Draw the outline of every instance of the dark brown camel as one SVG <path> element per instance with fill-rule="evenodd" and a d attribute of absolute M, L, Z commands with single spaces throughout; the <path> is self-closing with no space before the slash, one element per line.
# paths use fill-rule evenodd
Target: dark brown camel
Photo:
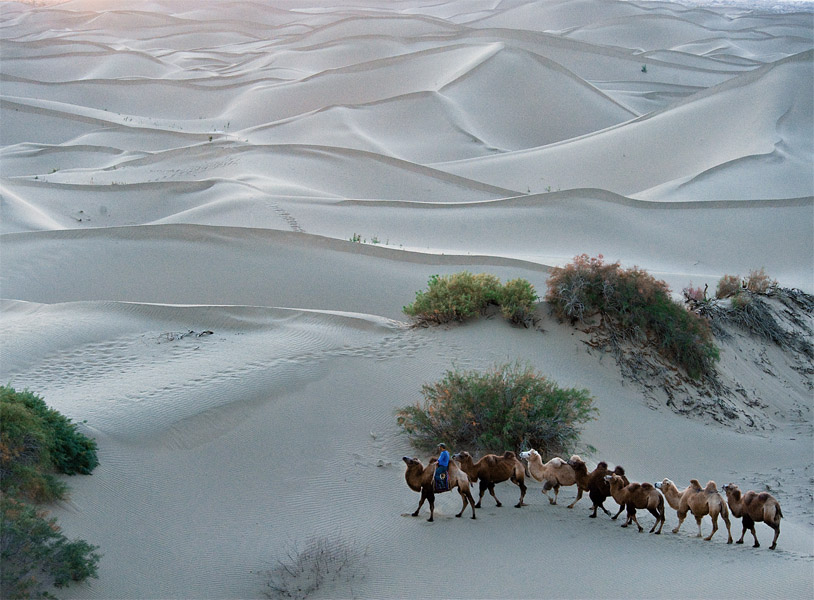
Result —
<path fill-rule="evenodd" d="M 572 508 L 582 496 L 583 492 L 587 491 L 592 502 L 592 511 L 591 518 L 596 518 L 597 511 L 600 507 L 606 515 L 610 516 L 610 512 L 604 507 L 604 500 L 611 495 L 609 485 L 605 478 L 610 472 L 606 461 L 600 461 L 592 472 L 588 472 L 586 463 L 579 456 L 572 456 L 568 463 L 574 469 L 578 490 L 578 496 L 568 508 Z M 616 467 L 615 472 L 627 481 L 622 467 Z M 620 509 L 616 516 L 621 513 Z"/>
<path fill-rule="evenodd" d="M 742 535 L 736 543 L 742 545 L 747 528 L 752 533 L 754 540 L 754 548 L 760 547 L 754 527 L 755 522 L 764 522 L 775 531 L 774 537 L 770 549 L 775 550 L 780 531 L 780 522 L 783 515 L 778 501 L 768 492 L 758 493 L 750 490 L 743 495 L 737 485 L 731 483 L 722 487 L 726 494 L 729 508 L 733 516 L 737 518 L 742 518 Z"/>
<path fill-rule="evenodd" d="M 407 466 L 405 474 L 405 479 L 409 487 L 416 492 L 420 492 L 421 496 L 418 507 L 412 515 L 417 517 L 425 500 L 429 501 L 430 513 L 429 523 L 434 521 L 434 506 L 435 494 L 444 492 L 436 492 L 434 488 L 434 475 L 436 465 L 434 459 L 426 468 L 419 459 L 404 456 L 403 460 Z M 451 462 L 447 474 L 449 481 L 449 490 L 457 487 L 463 502 L 462 510 L 455 517 L 461 517 L 468 503 L 472 506 L 472 519 L 476 519 L 475 508 L 475 502 L 470 490 L 469 481 L 467 475 Z"/>
<path fill-rule="evenodd" d="M 468 452 L 462 452 L 455 454 L 453 458 L 467 475 L 472 483 L 479 482 L 479 499 L 475 507 L 480 509 L 482 499 L 487 489 L 495 500 L 498 507 L 503 506 L 497 498 L 494 491 L 494 484 L 509 480 L 520 487 L 521 493 L 519 501 L 514 507 L 518 508 L 524 506 L 524 498 L 527 488 L 524 482 L 525 476 L 525 467 L 517 458 L 514 452 L 506 451 L 503 456 L 487 454 L 475 463 Z"/>

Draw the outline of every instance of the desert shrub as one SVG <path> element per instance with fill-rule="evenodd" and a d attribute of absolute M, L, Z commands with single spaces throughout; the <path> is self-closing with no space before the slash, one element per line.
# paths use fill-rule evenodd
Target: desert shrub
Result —
<path fill-rule="evenodd" d="M 302 548 L 295 544 L 289 547 L 284 557 L 277 560 L 273 568 L 263 574 L 266 579 L 265 597 L 273 599 L 291 598 L 301 600 L 320 590 L 325 591 L 325 587 L 342 593 L 336 597 L 351 597 L 353 583 L 364 576 L 363 559 L 366 553 L 357 544 L 339 536 L 332 537 L 315 537 L 308 540 Z"/>
<path fill-rule="evenodd" d="M 597 411 L 592 405 L 593 400 L 588 390 L 571 388 L 563 389 L 528 366 L 516 362 L 495 367 L 485 372 L 449 370 L 439 382 L 422 385 L 423 401 L 400 409 L 396 412 L 399 425 L 418 448 L 429 449 L 435 447 L 439 440 L 444 440 L 448 445 L 468 450 L 502 452 L 509 450 L 519 451 L 532 447 L 544 454 L 571 451 L 578 442 L 582 424 L 592 419 Z"/>
<path fill-rule="evenodd" d="M 97 548 L 82 540 L 69 541 L 60 531 L 55 518 L 47 519 L 42 512 L 29 505 L 14 499 L 3 493 L 0 497 L 0 511 L 2 515 L 2 527 L 0 531 L 0 597 L 9 599 L 24 598 L 51 598 L 47 591 L 51 587 L 62 587 L 72 582 L 80 582 L 90 577 L 97 577 L 97 567 L 100 555 L 96 553 Z"/>
<path fill-rule="evenodd" d="M 474 274 L 465 271 L 450 275 L 432 275 L 429 280 L 427 291 L 418 291 L 414 302 L 402 309 L 406 314 L 423 323 L 443 323 L 453 321 L 463 321 L 483 313 L 491 305 L 500 305 L 502 314 L 513 323 L 523 323 L 531 316 L 537 296 L 532 285 L 523 279 L 515 279 L 503 286 L 496 276 L 484 273 Z"/>
<path fill-rule="evenodd" d="M 685 302 L 693 302 L 697 303 L 706 302 L 708 299 L 706 293 L 707 289 L 706 285 L 704 288 L 698 287 L 693 287 L 690 282 L 690 285 L 682 290 L 682 293 L 685 299 Z"/>
<path fill-rule="evenodd" d="M 463 321 L 479 314 L 491 303 L 497 303 L 500 286 L 500 282 L 496 277 L 486 274 L 474 275 L 467 271 L 450 275 L 431 275 L 427 291 L 420 291 L 416 293 L 415 301 L 403 309 L 406 314 L 427 322 L 441 323 L 453 321 Z"/>
<path fill-rule="evenodd" d="M 731 275 L 724 275 L 718 282 L 716 290 L 716 297 L 720 299 L 729 297 L 735 295 L 741 288 L 741 281 L 740 277 Z"/>
<path fill-rule="evenodd" d="M 765 272 L 765 268 L 757 270 L 751 270 L 747 277 L 743 278 L 739 276 L 725 275 L 718 282 L 716 293 L 716 297 L 720 299 L 731 297 L 737 294 L 744 289 L 757 294 L 765 294 L 773 287 L 777 285 L 777 281 L 771 279 Z"/>
<path fill-rule="evenodd" d="M 514 324 L 522 324 L 528 322 L 531 318 L 533 314 L 535 306 L 539 298 L 533 286 L 527 280 L 518 278 L 507 282 L 500 291 L 499 298 L 499 302 L 502 316 Z"/>
<path fill-rule="evenodd" d="M 777 282 L 770 279 L 763 268 L 756 270 L 752 270 L 744 280 L 744 287 L 753 293 L 764 294 L 773 286 L 777 284 Z"/>
<path fill-rule="evenodd" d="M 672 299 L 668 285 L 637 267 L 622 269 L 619 263 L 605 263 L 602 256 L 591 257 L 584 254 L 576 257 L 573 262 L 553 272 L 548 281 L 547 300 L 554 314 L 560 319 L 570 319 L 573 324 L 600 315 L 602 325 L 613 330 L 614 336 L 625 340 L 653 345 L 661 355 L 683 368 L 690 377 L 697 378 L 714 372 L 714 363 L 719 357 L 718 349 L 712 341 L 712 333 L 706 321 Z"/>
<path fill-rule="evenodd" d="M 19 392 L 8 386 L 0 386 L 0 476 L 0 489 L 21 494 L 35 501 L 47 501 L 63 497 L 66 487 L 54 477 L 53 473 L 73 475 L 78 473 L 89 474 L 98 464 L 95 441 L 77 431 L 77 425 L 57 411 L 48 407 L 42 398 L 28 391 Z"/>

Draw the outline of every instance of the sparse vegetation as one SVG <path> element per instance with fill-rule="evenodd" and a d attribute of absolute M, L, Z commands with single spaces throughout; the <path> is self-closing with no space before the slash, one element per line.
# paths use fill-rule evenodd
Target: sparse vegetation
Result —
<path fill-rule="evenodd" d="M 665 358 L 683 369 L 691 379 L 714 375 L 714 365 L 719 357 L 719 351 L 713 342 L 711 329 L 705 320 L 672 299 L 668 285 L 637 267 L 622 269 L 619 263 L 605 263 L 602 256 L 591 257 L 584 254 L 576 257 L 573 262 L 554 272 L 549 279 L 546 299 L 557 317 L 574 323 L 599 318 L 598 326 L 605 328 L 614 344 L 625 342 L 652 346 Z"/>
<path fill-rule="evenodd" d="M 499 306 L 503 315 L 513 323 L 524 324 L 530 320 L 538 297 L 533 287 L 528 281 L 521 279 L 511 280 L 504 287 L 496 276 L 484 273 L 475 274 L 466 271 L 450 275 L 432 275 L 429 280 L 427 290 L 417 292 L 415 302 L 403 308 L 404 313 L 422 323 L 438 324 L 454 321 L 463 321 L 484 313 L 489 306 Z"/>
<path fill-rule="evenodd" d="M 97 548 L 82 540 L 69 541 L 57 526 L 55 517 L 48 519 L 43 511 L 38 511 L 34 507 L 3 493 L 0 497 L 0 511 L 2 515 L 2 528 L 0 532 L 0 597 L 7 599 L 54 598 L 46 589 L 51 586 L 59 588 L 74 582 L 80 582 L 97 575 L 97 567 L 100 555 L 96 552 Z"/>
<path fill-rule="evenodd" d="M 432 449 L 441 439 L 454 448 L 501 453 L 510 449 L 517 452 L 533 447 L 543 454 L 569 453 L 578 443 L 582 425 L 593 418 L 597 411 L 592 405 L 593 401 L 588 390 L 571 388 L 563 389 L 528 366 L 517 362 L 497 366 L 486 372 L 449 370 L 440 381 L 422 386 L 423 402 L 399 409 L 396 414 L 399 426 L 409 435 L 413 444 L 422 449 Z"/>
<path fill-rule="evenodd" d="M 319 590 L 324 593 L 326 588 L 334 592 L 334 597 L 353 597 L 353 583 L 364 578 L 364 567 L 363 560 L 366 553 L 357 544 L 338 536 L 336 537 L 315 537 L 308 540 L 302 548 L 296 545 L 289 547 L 283 558 L 278 559 L 273 568 L 263 574 L 267 578 L 265 596 L 272 599 L 292 599 L 303 600 Z"/>
<path fill-rule="evenodd" d="M 0 386 L 0 504 L 2 508 L 2 530 L 0 534 L 0 560 L 2 564 L 0 595 L 4 598 L 41 598 L 51 597 L 46 590 L 51 586 L 61 587 L 73 581 L 82 581 L 89 577 L 95 577 L 99 558 L 95 547 L 81 540 L 69 542 L 60 531 L 55 519 L 47 519 L 44 512 L 34 508 L 27 502 L 45 502 L 65 498 L 68 488 L 56 475 L 89 474 L 98 464 L 95 441 L 77 431 L 77 425 L 55 410 L 48 407 L 42 398 L 28 391 L 18 392 L 9 386 Z"/>
<path fill-rule="evenodd" d="M 814 347 L 809 340 L 812 333 L 806 321 L 795 316 L 800 313 L 810 315 L 814 312 L 814 298 L 802 291 L 779 287 L 776 281 L 771 279 L 762 268 L 750 272 L 746 278 L 726 274 L 718 281 L 715 299 L 701 302 L 685 295 L 686 301 L 694 311 L 708 319 L 716 335 L 723 338 L 729 336 L 724 325 L 731 324 L 759 338 L 773 343 L 785 350 L 793 350 L 801 353 L 810 358 L 814 358 Z M 786 308 L 787 315 L 800 331 L 795 331 L 782 327 L 774 315 L 767 301 L 773 298 L 779 300 Z"/>

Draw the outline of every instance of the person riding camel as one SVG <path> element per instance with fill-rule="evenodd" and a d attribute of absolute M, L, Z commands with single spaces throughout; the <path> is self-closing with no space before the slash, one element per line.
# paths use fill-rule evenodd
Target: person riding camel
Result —
<path fill-rule="evenodd" d="M 447 488 L 447 473 L 450 459 L 450 455 L 444 443 L 438 443 L 438 449 L 440 452 L 437 462 L 437 466 L 435 472 L 435 481 L 437 489 L 443 489 Z"/>

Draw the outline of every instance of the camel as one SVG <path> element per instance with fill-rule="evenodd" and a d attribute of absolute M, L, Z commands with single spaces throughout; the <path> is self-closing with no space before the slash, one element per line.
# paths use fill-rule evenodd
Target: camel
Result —
<path fill-rule="evenodd" d="M 742 544 L 747 529 L 751 531 L 754 539 L 754 548 L 760 547 L 754 527 L 755 522 L 764 522 L 775 531 L 774 538 L 770 549 L 775 550 L 780 531 L 780 522 L 783 515 L 778 501 L 768 492 L 758 493 L 750 490 L 743 495 L 737 485 L 730 483 L 722 487 L 726 494 L 728 504 L 733 516 L 737 518 L 742 518 L 742 535 L 736 544 Z"/>
<path fill-rule="evenodd" d="M 582 496 L 584 491 L 588 491 L 592 504 L 592 510 L 591 518 L 596 518 L 597 509 L 601 508 L 606 515 L 610 516 L 610 512 L 604 507 L 604 501 L 610 494 L 609 484 L 605 480 L 605 476 L 610 474 L 607 463 L 603 461 L 599 462 L 594 470 L 589 473 L 585 463 L 579 456 L 572 456 L 567 463 L 574 469 L 578 490 L 578 496 L 568 508 L 572 508 Z M 624 476 L 624 469 L 616 466 L 615 473 L 627 480 Z M 621 513 L 621 509 L 616 516 Z"/>
<path fill-rule="evenodd" d="M 520 458 L 528 461 L 528 467 L 530 475 L 536 480 L 544 483 L 542 493 L 546 495 L 551 505 L 556 505 L 560 486 L 570 486 L 576 484 L 576 476 L 572 467 L 562 458 L 556 457 L 543 464 L 541 455 L 536 450 L 532 449 L 519 454 Z M 553 499 L 549 496 L 548 490 L 553 489 L 555 495 Z M 571 458 L 580 458 L 575 456 Z"/>
<path fill-rule="evenodd" d="M 408 486 L 413 490 L 421 494 L 419 505 L 412 516 L 417 516 L 425 500 L 429 501 L 430 513 L 429 523 L 434 521 L 434 503 L 435 495 L 434 484 L 435 460 L 433 460 L 425 467 L 419 459 L 405 456 L 403 460 L 407 466 L 405 477 Z M 472 519 L 476 519 L 474 499 L 470 491 L 469 480 L 466 474 L 457 467 L 454 463 L 450 462 L 447 473 L 449 480 L 449 490 L 457 487 L 463 502 L 462 510 L 454 516 L 461 517 L 468 503 L 472 506 Z"/>
<path fill-rule="evenodd" d="M 664 496 L 650 483 L 630 483 L 625 485 L 623 478 L 616 474 L 610 474 L 605 477 L 610 485 L 611 494 L 618 503 L 627 506 L 627 520 L 621 527 L 627 527 L 631 522 L 635 522 L 640 532 L 644 531 L 636 517 L 636 509 L 647 509 L 657 519 L 649 533 L 660 534 L 665 521 Z M 658 531 L 655 530 L 658 525 Z"/>
<path fill-rule="evenodd" d="M 519 486 L 521 493 L 519 501 L 514 507 L 519 508 L 524 506 L 524 498 L 527 488 L 524 482 L 525 478 L 525 467 L 517 458 L 514 452 L 506 451 L 502 457 L 489 453 L 474 463 L 470 454 L 464 451 L 454 455 L 453 460 L 458 462 L 459 466 L 467 475 L 472 482 L 479 482 L 479 499 L 474 508 L 481 508 L 482 499 L 487 489 L 495 500 L 497 508 L 503 506 L 494 493 L 494 484 L 509 480 Z"/>
<path fill-rule="evenodd" d="M 666 478 L 661 482 L 654 483 L 656 488 L 661 490 L 668 504 L 676 511 L 679 520 L 678 525 L 671 531 L 677 534 L 688 512 L 692 512 L 698 526 L 698 537 L 702 537 L 701 524 L 703 516 L 709 515 L 712 521 L 713 527 L 712 531 L 705 541 L 710 541 L 718 529 L 718 516 L 721 516 L 726 526 L 728 534 L 727 544 L 733 543 L 728 508 L 720 494 L 714 481 L 709 481 L 703 490 L 698 480 L 692 479 L 689 486 L 680 492 L 672 481 Z"/>

